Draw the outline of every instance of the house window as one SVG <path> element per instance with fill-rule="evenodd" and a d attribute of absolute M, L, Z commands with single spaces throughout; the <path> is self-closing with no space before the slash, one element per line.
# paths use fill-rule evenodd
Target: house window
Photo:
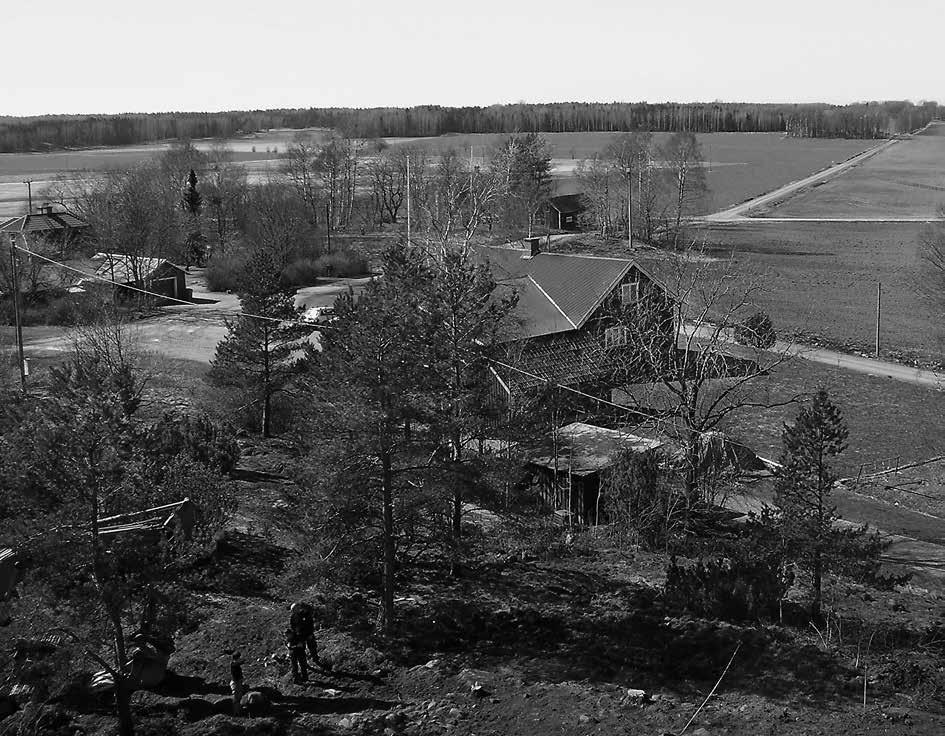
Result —
<path fill-rule="evenodd" d="M 604 343 L 606 349 L 627 345 L 628 331 L 626 327 L 622 326 L 615 326 L 604 330 Z"/>
<path fill-rule="evenodd" d="M 621 284 L 621 305 L 629 305 L 637 303 L 639 299 L 640 289 L 640 285 L 639 281 Z"/>

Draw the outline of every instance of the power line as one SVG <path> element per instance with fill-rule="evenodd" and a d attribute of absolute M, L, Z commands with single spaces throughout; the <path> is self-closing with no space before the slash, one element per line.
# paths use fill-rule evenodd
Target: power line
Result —
<path fill-rule="evenodd" d="M 125 283 L 120 283 L 94 273 L 90 273 L 47 257 L 22 246 L 14 245 L 15 249 L 63 269 L 74 272 L 87 278 L 155 298 L 188 306 L 194 306 L 194 302 L 168 296 L 129 285 Z M 319 325 L 302 320 L 288 318 L 284 319 L 240 311 L 239 316 L 274 322 L 281 324 L 290 323 L 319 330 L 331 326 L 325 325 Z M 131 259 L 135 256 L 126 256 Z M 25 236 L 21 235 L 25 242 Z"/>
<path fill-rule="evenodd" d="M 644 412 L 580 390 L 533 373 L 517 366 L 494 359 L 479 353 L 477 357 L 484 358 L 493 364 L 527 377 L 593 401 L 599 404 L 606 405 L 643 418 L 658 427 L 662 421 Z M 71 271 L 88 278 L 152 297 L 188 306 L 195 306 L 192 302 L 160 294 L 126 284 L 119 283 L 94 273 L 90 273 L 47 257 L 22 246 L 14 245 L 15 249 L 63 269 Z M 241 312 L 239 316 L 284 324 L 288 323 L 311 328 L 313 332 L 325 329 L 337 329 L 331 325 L 317 324 L 303 320 L 293 319 L 281 319 L 264 315 Z M 715 434 L 712 430 L 690 430 L 691 433 L 703 437 Z M 777 462 L 758 456 L 765 465 L 772 468 L 781 467 Z M 20 233 L 24 243 L 26 234 Z"/>
<path fill-rule="evenodd" d="M 651 415 L 633 408 L 616 403 L 608 399 L 592 395 L 570 386 L 543 377 L 516 366 L 480 354 L 476 357 L 485 358 L 494 364 L 554 387 L 594 401 L 599 404 L 604 404 L 641 417 L 657 426 L 660 422 Z M 71 271 L 88 278 L 152 297 L 193 307 L 195 303 L 173 297 L 170 297 L 126 284 L 120 283 L 94 273 L 89 273 L 80 269 L 55 260 L 16 244 L 15 249 L 64 269 Z M 241 312 L 240 316 L 285 324 L 290 323 L 312 328 L 316 332 L 324 328 L 335 329 L 330 325 L 320 325 L 302 320 L 288 319 L 281 319 L 263 315 Z M 693 434 L 704 436 L 714 434 L 710 431 L 693 430 Z M 769 466 L 778 466 L 773 461 L 762 459 Z M 25 234 L 21 234 L 25 242 Z"/>

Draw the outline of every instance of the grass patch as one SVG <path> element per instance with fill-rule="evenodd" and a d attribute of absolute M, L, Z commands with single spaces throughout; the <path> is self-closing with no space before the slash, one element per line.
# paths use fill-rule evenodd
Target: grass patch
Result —
<path fill-rule="evenodd" d="M 771 315 L 779 337 L 801 333 L 801 343 L 816 337 L 843 351 L 872 353 L 875 331 L 876 284 L 882 282 L 881 356 L 898 360 L 907 358 L 929 363 L 941 360 L 945 339 L 941 324 L 942 294 L 940 277 L 920 256 L 917 245 L 923 223 L 800 222 L 796 223 L 743 223 L 690 232 L 690 237 L 697 242 L 706 241 L 709 254 L 720 259 L 734 258 L 735 270 L 746 278 L 761 279 L 765 290 L 755 295 L 755 306 Z"/>
<path fill-rule="evenodd" d="M 812 139 L 789 138 L 780 133 L 712 133 L 697 134 L 705 159 L 710 162 L 706 173 L 710 196 L 700 214 L 732 206 L 843 161 L 876 145 L 876 140 Z M 576 187 L 578 183 L 570 181 L 574 160 L 589 158 L 605 149 L 617 133 L 581 132 L 577 133 L 542 133 L 548 143 L 562 186 Z M 410 146 L 436 153 L 452 149 L 468 154 L 471 146 L 477 162 L 484 152 L 504 138 L 505 134 L 465 134 L 416 139 L 396 139 L 391 141 L 393 146 Z M 669 137 L 669 133 L 653 133 L 656 143 L 662 143 Z"/>
<path fill-rule="evenodd" d="M 899 142 L 835 178 L 820 185 L 803 191 L 767 211 L 764 215 L 776 217 L 933 217 L 940 202 L 945 201 L 945 181 L 941 175 L 945 164 L 945 126 L 935 125 L 924 134 Z"/>
<path fill-rule="evenodd" d="M 882 377 L 858 373 L 800 359 L 794 359 L 756 381 L 756 398 L 772 403 L 786 400 L 796 395 L 809 396 L 820 386 L 825 387 L 843 412 L 849 427 L 849 449 L 838 458 L 838 468 L 842 474 L 856 475 L 861 464 L 874 465 L 883 459 L 900 457 L 903 463 L 926 459 L 945 452 L 945 392 Z M 784 423 L 792 421 L 798 412 L 797 405 L 771 409 L 754 409 L 737 412 L 726 429 L 735 435 L 744 438 L 760 454 L 776 460 L 781 451 L 781 434 Z"/>
<path fill-rule="evenodd" d="M 237 291 L 245 270 L 248 259 L 246 255 L 239 253 L 232 253 L 217 257 L 211 257 L 206 267 L 204 274 L 208 290 L 218 292 L 224 292 Z"/>

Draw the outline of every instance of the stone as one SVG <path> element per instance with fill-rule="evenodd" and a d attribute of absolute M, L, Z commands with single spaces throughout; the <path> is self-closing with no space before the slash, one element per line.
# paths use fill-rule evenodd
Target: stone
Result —
<path fill-rule="evenodd" d="M 214 705 L 205 699 L 189 697 L 180 699 L 177 705 L 178 709 L 182 711 L 186 719 L 190 721 L 202 720 L 209 717 L 214 714 Z"/>
<path fill-rule="evenodd" d="M 0 696 L 0 720 L 1 720 L 11 715 L 17 711 L 19 707 L 15 699 L 11 696 Z"/>
<path fill-rule="evenodd" d="M 218 697 L 211 701 L 214 713 L 224 715 L 233 715 L 233 702 L 231 697 Z"/>
<path fill-rule="evenodd" d="M 270 700 L 261 691 L 250 691 L 241 699 L 241 704 L 246 713 L 254 717 L 264 715 L 269 712 L 271 705 Z"/>
<path fill-rule="evenodd" d="M 350 718 L 344 717 L 338 721 L 338 726 L 343 729 L 348 729 L 352 728 L 353 724 Z"/>

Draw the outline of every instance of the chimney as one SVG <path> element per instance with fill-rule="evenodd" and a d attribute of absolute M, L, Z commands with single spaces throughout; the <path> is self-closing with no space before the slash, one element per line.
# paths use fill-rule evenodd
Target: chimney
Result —
<path fill-rule="evenodd" d="M 527 257 L 534 257 L 540 253 L 540 245 L 541 237 L 528 237 L 524 239 L 525 246 L 528 253 Z"/>

